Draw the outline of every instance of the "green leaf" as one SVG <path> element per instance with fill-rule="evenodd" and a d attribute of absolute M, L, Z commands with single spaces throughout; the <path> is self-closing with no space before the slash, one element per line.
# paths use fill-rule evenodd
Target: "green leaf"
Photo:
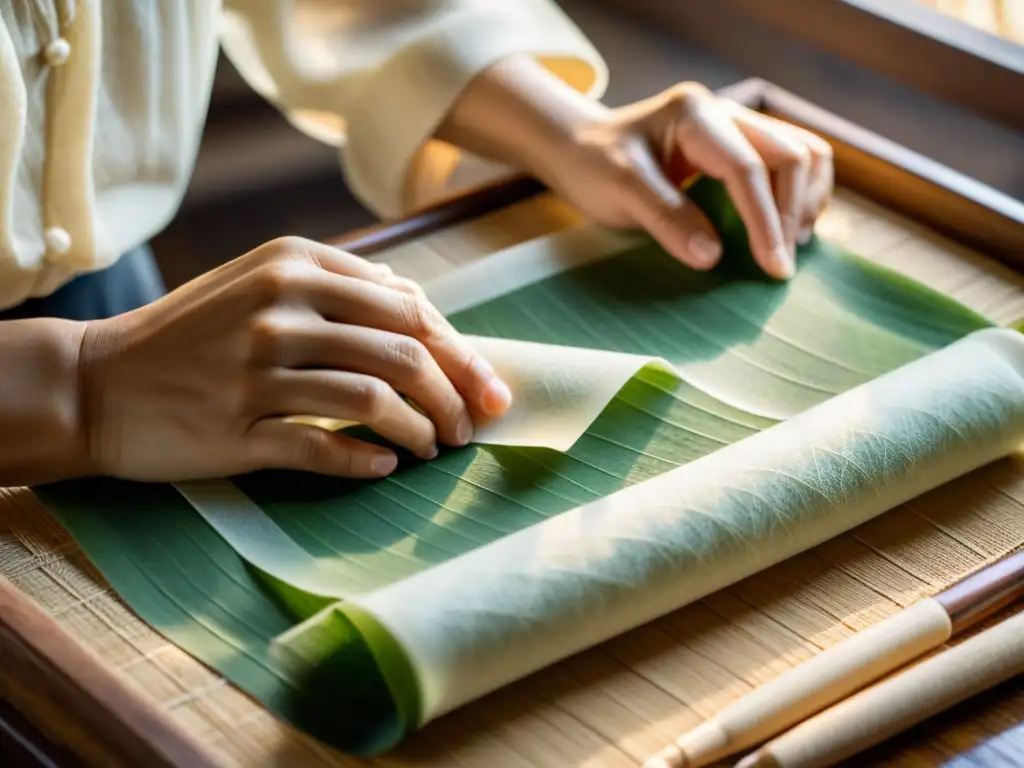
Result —
<path fill-rule="evenodd" d="M 774 282 L 753 271 L 745 233 L 720 184 L 704 178 L 688 191 L 723 232 L 728 257 L 712 274 L 695 273 L 649 244 L 528 286 L 451 317 L 457 328 L 468 333 L 625 351 L 666 358 L 682 372 L 684 381 L 647 369 L 630 381 L 568 453 L 494 446 L 448 450 L 431 463 L 405 457 L 394 477 L 374 483 L 269 471 L 235 479 L 236 483 L 298 546 L 336 568 L 339 593 L 358 596 L 444 562 L 507 535 L 711 453 L 991 324 L 954 301 L 816 239 L 801 251 L 798 276 L 789 283 Z M 148 623 L 281 715 L 327 741 L 357 753 L 379 752 L 418 724 L 418 705 L 401 652 L 380 654 L 370 619 L 361 627 L 313 597 L 249 568 L 171 487 L 99 480 L 54 485 L 37 490 L 127 603 Z M 269 651 L 272 640 L 323 608 L 321 635 L 304 653 L 333 652 L 318 662 L 315 680 Z"/>

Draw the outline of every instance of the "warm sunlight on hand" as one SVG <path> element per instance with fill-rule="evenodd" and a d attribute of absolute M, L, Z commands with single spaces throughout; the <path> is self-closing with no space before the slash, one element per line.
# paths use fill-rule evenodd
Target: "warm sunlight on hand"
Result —
<path fill-rule="evenodd" d="M 608 226 L 644 229 L 677 259 L 699 270 L 713 267 L 721 257 L 721 242 L 705 215 L 684 196 L 682 181 L 699 172 L 723 181 L 748 229 L 755 258 L 767 274 L 784 280 L 794 272 L 796 244 L 809 240 L 815 222 L 829 200 L 833 184 L 832 149 L 825 140 L 805 130 L 746 108 L 695 83 L 682 83 L 652 97 L 612 110 L 576 92 L 529 58 L 513 58 L 499 63 L 469 86 L 437 136 L 473 152 L 508 162 L 532 173 L 593 220 Z"/>
<path fill-rule="evenodd" d="M 595 220 L 608 225 L 643 228 L 678 259 L 698 269 L 714 267 L 722 254 L 719 240 L 704 214 L 679 191 L 683 180 L 699 172 L 723 181 L 748 229 L 755 258 L 768 275 L 787 279 L 794 270 L 796 243 L 806 243 L 831 194 L 833 179 L 831 147 L 822 139 L 800 128 L 761 114 L 714 95 L 701 85 L 685 84 L 612 112 L 608 119 L 578 129 L 566 154 L 566 167 L 555 183 L 565 196 Z"/>

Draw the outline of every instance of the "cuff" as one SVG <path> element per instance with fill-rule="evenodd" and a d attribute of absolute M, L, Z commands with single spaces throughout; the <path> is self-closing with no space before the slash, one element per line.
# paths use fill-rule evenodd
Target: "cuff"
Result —
<path fill-rule="evenodd" d="M 577 28 L 564 17 L 548 19 L 526 18 L 509 11 L 485 10 L 457 16 L 393 54 L 363 84 L 350 112 L 346 142 L 341 151 L 348 183 L 354 194 L 375 213 L 387 219 L 401 216 L 407 209 L 410 169 L 415 167 L 418 173 L 440 174 L 452 170 L 453 149 L 440 142 L 431 142 L 431 137 L 463 90 L 475 76 L 503 58 L 517 54 L 532 55 L 570 85 L 591 96 L 600 97 L 607 87 L 608 73 L 603 59 Z M 437 154 L 433 160 L 423 155 Z"/>

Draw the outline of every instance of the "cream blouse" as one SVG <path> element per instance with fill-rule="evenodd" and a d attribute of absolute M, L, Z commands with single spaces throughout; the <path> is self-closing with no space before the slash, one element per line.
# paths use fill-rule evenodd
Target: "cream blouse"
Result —
<path fill-rule="evenodd" d="M 382 218 L 397 215 L 436 192 L 459 163 L 457 151 L 429 137 L 470 78 L 501 58 L 514 53 L 531 54 L 577 89 L 599 97 L 608 81 L 605 64 L 589 42 L 552 0 L 0 0 L 0 309 L 52 292 L 78 273 L 108 267 L 121 254 L 151 238 L 175 215 L 191 174 L 209 102 L 219 44 L 251 87 L 271 102 L 301 131 L 338 147 L 343 169 L 354 193 Z"/>

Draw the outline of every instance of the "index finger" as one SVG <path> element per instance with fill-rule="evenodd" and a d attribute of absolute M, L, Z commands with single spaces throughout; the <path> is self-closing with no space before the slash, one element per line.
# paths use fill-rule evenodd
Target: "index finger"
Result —
<path fill-rule="evenodd" d="M 465 339 L 434 306 L 417 283 L 395 275 L 387 265 L 373 263 L 354 255 L 323 244 L 313 243 L 310 254 L 316 258 L 324 269 L 341 275 L 360 278 L 396 291 L 410 298 L 404 306 L 398 307 L 399 323 L 377 326 L 383 329 L 412 336 L 424 344 L 470 407 L 475 420 L 502 415 L 509 407 L 512 397 L 507 385 L 499 378 L 493 368 Z"/>
<path fill-rule="evenodd" d="M 409 297 L 411 307 L 406 314 L 419 317 L 411 322 L 423 328 L 416 336 L 432 353 L 440 366 L 473 410 L 475 419 L 499 416 L 511 406 L 512 396 L 508 387 L 497 375 L 490 363 L 472 347 L 429 300 L 419 285 L 410 280 L 393 275 L 383 284 Z"/>
<path fill-rule="evenodd" d="M 362 280 L 322 273 L 317 276 L 306 275 L 298 291 L 312 300 L 314 309 L 328 320 L 372 328 L 410 337 L 423 345 L 465 402 L 475 422 L 505 413 L 511 403 L 511 394 L 490 365 L 449 322 L 429 300 L 419 286 L 411 281 L 396 276 L 388 270 L 379 270 L 375 276 L 379 280 Z"/>
<path fill-rule="evenodd" d="M 305 241 L 305 254 L 319 266 L 327 271 L 343 276 L 361 279 L 383 285 L 389 278 L 393 277 L 393 271 L 386 265 L 369 261 L 365 258 L 336 247 L 327 244 L 314 241 Z"/>
<path fill-rule="evenodd" d="M 721 179 L 725 185 L 747 229 L 755 259 L 768 274 L 784 279 L 792 276 L 794 265 L 785 244 L 781 220 L 774 196 L 767 167 L 759 154 L 733 121 L 730 115 L 713 101 L 709 101 L 693 115 L 692 125 L 697 128 L 697 136 L 687 136 L 683 146 L 691 163 L 700 169 Z"/>

